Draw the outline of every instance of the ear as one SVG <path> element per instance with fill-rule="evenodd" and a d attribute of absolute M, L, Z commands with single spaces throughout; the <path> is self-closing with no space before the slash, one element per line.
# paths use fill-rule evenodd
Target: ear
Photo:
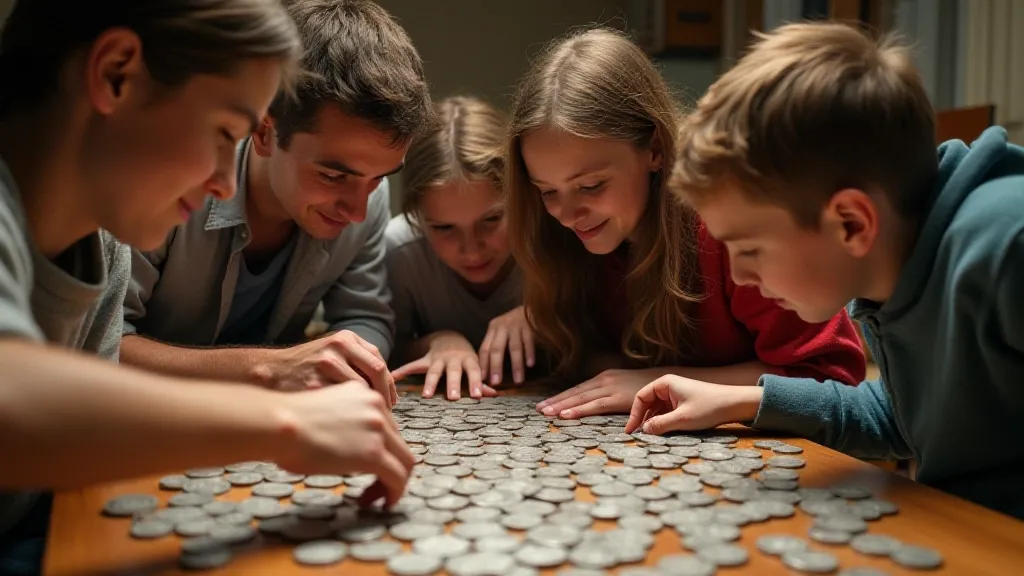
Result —
<path fill-rule="evenodd" d="M 269 157 L 276 146 L 276 136 L 275 123 L 272 117 L 268 115 L 264 115 L 256 129 L 252 134 L 252 140 L 254 149 L 258 155 L 265 157 Z"/>
<path fill-rule="evenodd" d="M 822 230 L 827 233 L 833 235 L 852 257 L 861 258 L 870 252 L 879 233 L 879 211 L 876 203 L 869 193 L 859 189 L 849 188 L 835 192 L 826 205 L 822 215 Z"/>
<path fill-rule="evenodd" d="M 662 141 L 658 133 L 655 133 L 649 145 L 650 158 L 648 171 L 653 172 L 657 172 L 661 170 L 664 163 L 664 149 Z"/>
<path fill-rule="evenodd" d="M 101 114 L 108 115 L 122 107 L 133 98 L 139 98 L 145 91 L 145 84 L 149 83 L 148 71 L 143 60 L 141 40 L 133 31 L 123 28 L 112 28 L 101 34 L 93 43 L 86 55 L 85 64 L 85 85 L 88 97 L 94 109 Z"/>

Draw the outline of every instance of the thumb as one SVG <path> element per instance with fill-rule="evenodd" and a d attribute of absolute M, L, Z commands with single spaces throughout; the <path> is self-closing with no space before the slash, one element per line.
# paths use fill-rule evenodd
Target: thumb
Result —
<path fill-rule="evenodd" d="M 419 374 L 426 373 L 429 368 L 430 363 L 428 358 L 425 356 L 408 363 L 391 372 L 392 378 L 396 381 L 401 380 L 412 374 Z"/>
<path fill-rule="evenodd" d="M 681 417 L 676 414 L 676 410 L 668 413 L 654 416 L 648 419 L 642 426 L 643 432 L 652 435 L 662 435 L 668 432 L 679 429 Z"/>

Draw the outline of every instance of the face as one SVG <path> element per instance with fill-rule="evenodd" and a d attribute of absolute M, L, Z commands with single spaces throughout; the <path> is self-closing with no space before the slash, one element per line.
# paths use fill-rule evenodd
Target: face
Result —
<path fill-rule="evenodd" d="M 750 201 L 735 185 L 722 185 L 709 192 L 696 208 L 710 234 L 724 243 L 729 253 L 732 277 L 737 284 L 757 286 L 764 297 L 774 300 L 782 308 L 793 310 L 806 322 L 815 323 L 828 321 L 856 296 L 863 276 L 859 261 L 864 252 L 861 248 L 860 228 L 851 225 L 832 203 L 824 209 L 818 231 L 799 227 L 793 216 L 784 208 L 770 204 Z"/>
<path fill-rule="evenodd" d="M 362 222 L 366 218 L 369 196 L 387 176 L 394 174 L 401 169 L 409 143 L 395 144 L 391 135 L 379 129 L 366 120 L 349 115 L 334 106 L 322 106 L 314 122 L 314 129 L 310 132 L 295 132 L 285 150 L 280 148 L 270 120 L 270 128 L 257 136 L 255 150 L 269 159 L 268 166 L 271 189 L 286 214 L 314 238 L 325 240 L 336 238 L 351 223 Z"/>
<path fill-rule="evenodd" d="M 459 181 L 431 187 L 424 191 L 420 208 L 423 232 L 429 243 L 442 262 L 471 284 L 485 284 L 495 279 L 509 260 L 510 254 L 507 241 L 504 204 L 499 190 L 491 182 L 481 181 L 469 182 Z"/>
<path fill-rule="evenodd" d="M 549 128 L 542 128 L 527 133 L 521 139 L 521 153 L 531 182 L 535 185 L 548 213 L 562 225 L 572 230 L 590 253 L 609 254 L 633 234 L 647 206 L 651 174 L 661 168 L 661 157 L 656 151 L 639 149 L 631 143 L 607 139 L 582 138 Z"/>
<path fill-rule="evenodd" d="M 124 30 L 101 35 L 86 58 L 86 84 L 91 117 L 85 130 L 84 179 L 96 210 L 96 223 L 125 242 L 145 250 L 158 247 L 172 228 L 184 222 L 192 211 L 202 206 L 207 195 L 227 198 L 235 193 L 234 147 L 252 128 L 268 107 L 280 84 L 280 64 L 277 60 L 255 59 L 245 62 L 230 76 L 195 75 L 182 87 L 172 89 L 156 86 L 146 72 L 137 36 Z"/>

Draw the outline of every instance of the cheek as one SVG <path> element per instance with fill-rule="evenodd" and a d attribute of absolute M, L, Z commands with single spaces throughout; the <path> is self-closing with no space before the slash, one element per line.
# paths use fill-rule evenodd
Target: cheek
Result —
<path fill-rule="evenodd" d="M 427 233 L 427 238 L 428 242 L 435 253 L 441 261 L 450 267 L 456 262 L 459 252 L 459 246 L 457 240 L 453 237 L 448 236 L 442 237 L 438 235 Z"/>

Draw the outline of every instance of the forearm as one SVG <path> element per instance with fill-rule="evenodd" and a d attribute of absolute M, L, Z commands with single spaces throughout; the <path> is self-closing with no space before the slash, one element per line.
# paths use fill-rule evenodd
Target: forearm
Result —
<path fill-rule="evenodd" d="M 741 363 L 719 367 L 685 367 L 677 366 L 657 368 L 651 371 L 664 371 L 655 377 L 669 374 L 712 383 L 739 386 L 756 386 L 762 375 L 767 374 L 774 374 L 781 375 L 782 373 L 777 367 L 773 367 L 758 361 L 750 361 Z"/>
<path fill-rule="evenodd" d="M 7 488 L 69 488 L 110 480 L 245 460 L 273 460 L 285 453 L 289 418 L 282 401 L 285 395 L 252 387 L 236 387 L 201 381 L 185 387 L 171 379 L 109 364 L 80 354 L 20 341 L 8 340 L 0 342 L 0 432 L 6 440 L 0 449 L 0 461 L 11 464 L 0 469 L 0 486 Z"/>
<path fill-rule="evenodd" d="M 125 335 L 122 339 L 120 358 L 122 364 L 134 366 L 170 376 L 261 384 L 266 384 L 259 376 L 259 367 L 267 362 L 271 349 L 263 348 L 192 348 L 169 345 L 137 335 Z"/>

